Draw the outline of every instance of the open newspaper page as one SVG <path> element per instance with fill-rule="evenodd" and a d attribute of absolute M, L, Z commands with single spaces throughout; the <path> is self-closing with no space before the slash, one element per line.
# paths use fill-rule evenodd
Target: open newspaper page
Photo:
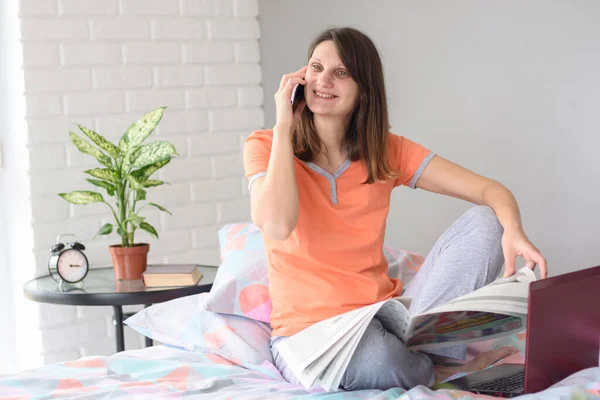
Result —
<path fill-rule="evenodd" d="M 499 279 L 484 287 L 447 303 L 411 317 L 409 311 L 410 299 L 403 297 L 391 299 L 360 308 L 319 322 L 278 343 L 276 347 L 292 372 L 306 389 L 318 385 L 328 391 L 337 388 L 353 354 L 368 325 L 374 316 L 381 320 L 384 327 L 403 341 L 411 349 L 434 349 L 506 335 L 524 329 L 527 313 L 529 283 L 537 279 L 529 268 L 522 268 L 513 276 Z"/>
<path fill-rule="evenodd" d="M 450 301 L 443 305 L 428 310 L 412 317 L 409 329 L 401 337 L 409 349 L 416 350 L 434 349 L 459 344 L 490 339 L 525 329 L 528 307 L 529 283 L 536 280 L 535 274 L 528 268 L 522 268 L 513 276 L 506 278 L 501 278 L 473 292 Z"/>

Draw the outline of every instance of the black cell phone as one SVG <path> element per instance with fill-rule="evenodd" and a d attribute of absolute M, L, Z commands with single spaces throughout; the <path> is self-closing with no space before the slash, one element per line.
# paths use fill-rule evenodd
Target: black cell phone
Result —
<path fill-rule="evenodd" d="M 301 100 L 304 100 L 305 96 L 304 95 L 304 85 L 298 84 L 293 89 L 291 98 L 292 106 L 293 111 L 294 111 Z"/>

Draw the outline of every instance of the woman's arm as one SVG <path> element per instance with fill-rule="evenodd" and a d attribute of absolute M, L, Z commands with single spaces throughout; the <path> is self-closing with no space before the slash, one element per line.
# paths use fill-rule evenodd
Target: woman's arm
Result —
<path fill-rule="evenodd" d="M 416 185 L 417 188 L 462 199 L 478 205 L 487 205 L 493 209 L 504 229 L 521 226 L 521 216 L 516 200 L 510 191 L 499 182 L 477 174 L 448 160 L 436 155 L 425 168 Z"/>
<path fill-rule="evenodd" d="M 282 128 L 275 127 L 273 131 L 273 140 L 269 162 L 265 177 L 258 178 L 251 186 L 251 217 L 254 223 L 266 234 L 276 240 L 283 240 L 287 239 L 296 226 L 298 215 L 298 191 L 294 167 L 294 156 L 291 139 L 291 133 Z"/>
<path fill-rule="evenodd" d="M 276 123 L 273 129 L 273 138 L 265 177 L 258 178 L 251 186 L 251 217 L 254 223 L 267 235 L 276 240 L 286 240 L 295 229 L 298 217 L 298 191 L 294 165 L 294 155 L 292 143 L 292 136 L 299 122 L 306 103 L 303 99 L 294 110 L 290 101 L 293 88 L 298 84 L 306 85 L 305 77 L 308 66 L 304 66 L 300 70 L 282 77 L 279 88 L 274 97 L 276 105 Z"/>
<path fill-rule="evenodd" d="M 436 155 L 425 168 L 416 185 L 417 188 L 465 200 L 478 205 L 486 205 L 493 209 L 500 223 L 504 227 L 503 245 L 506 267 L 505 275 L 512 275 L 515 271 L 515 257 L 520 255 L 527 261 L 531 261 L 540 266 L 541 274 L 544 279 L 547 275 L 546 260 L 529 240 L 523 231 L 520 211 L 516 200 L 512 193 L 501 183 L 475 173 L 448 160 Z"/>

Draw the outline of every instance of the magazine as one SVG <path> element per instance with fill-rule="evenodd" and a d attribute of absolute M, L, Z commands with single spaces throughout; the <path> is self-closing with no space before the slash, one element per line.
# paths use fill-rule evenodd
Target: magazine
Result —
<path fill-rule="evenodd" d="M 306 389 L 318 386 L 328 391 L 338 389 L 343 375 L 362 336 L 373 317 L 380 319 L 385 328 L 403 341 L 410 350 L 427 350 L 451 346 L 503 336 L 525 329 L 528 309 L 529 284 L 537 278 L 531 269 L 524 267 L 508 278 L 500 278 L 481 288 L 444 304 L 414 315 L 409 312 L 411 299 L 407 297 L 397 297 L 360 308 L 319 322 L 277 343 L 277 349 L 290 369 Z"/>

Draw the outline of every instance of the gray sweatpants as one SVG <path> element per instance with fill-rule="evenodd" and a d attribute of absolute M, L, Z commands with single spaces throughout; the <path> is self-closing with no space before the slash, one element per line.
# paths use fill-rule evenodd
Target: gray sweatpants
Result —
<path fill-rule="evenodd" d="M 504 262 L 501 240 L 503 229 L 492 209 L 485 206 L 476 206 L 464 213 L 436 242 L 404 294 L 413 299 L 410 309 L 412 314 L 418 313 L 470 292 L 491 282 L 499 275 Z M 401 387 L 408 389 L 418 385 L 431 386 L 435 377 L 431 358 L 423 352 L 408 350 L 398 338 L 386 330 L 379 319 L 374 318 L 366 330 L 353 355 L 341 382 L 341 387 L 346 390 L 375 389 L 385 390 L 394 387 Z M 274 345 L 286 337 L 272 337 L 271 348 L 275 364 L 286 380 L 293 383 L 299 383 L 287 366 Z M 436 350 L 434 354 L 461 359 L 466 356 L 466 346 L 462 345 Z"/>

